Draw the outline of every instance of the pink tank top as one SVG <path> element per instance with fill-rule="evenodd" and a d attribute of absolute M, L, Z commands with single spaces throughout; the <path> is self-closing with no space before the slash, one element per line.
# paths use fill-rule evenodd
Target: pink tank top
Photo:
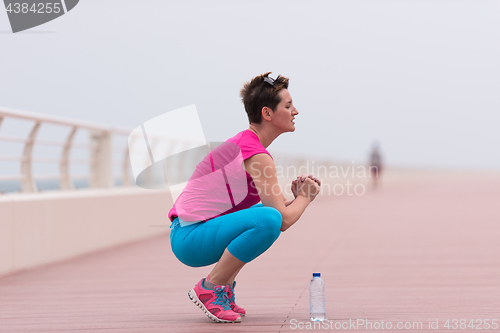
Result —
<path fill-rule="evenodd" d="M 197 166 L 194 172 L 169 212 L 168 217 L 172 221 L 177 217 L 184 222 L 193 223 L 203 221 L 251 207 L 261 201 L 252 178 L 244 169 L 243 161 L 256 154 L 265 153 L 272 157 L 260 142 L 256 134 L 247 129 L 234 136 L 210 152 Z"/>

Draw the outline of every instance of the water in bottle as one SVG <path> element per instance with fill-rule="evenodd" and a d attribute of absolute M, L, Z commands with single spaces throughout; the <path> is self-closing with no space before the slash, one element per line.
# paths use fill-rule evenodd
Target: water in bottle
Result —
<path fill-rule="evenodd" d="M 313 277 L 310 283 L 309 289 L 310 295 L 310 321 L 321 321 L 325 320 L 326 316 L 325 305 L 325 286 L 320 273 L 313 273 Z"/>

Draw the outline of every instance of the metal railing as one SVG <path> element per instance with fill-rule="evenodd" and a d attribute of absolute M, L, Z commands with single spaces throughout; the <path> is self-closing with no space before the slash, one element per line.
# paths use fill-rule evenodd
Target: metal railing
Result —
<path fill-rule="evenodd" d="M 31 122 L 31 128 L 27 137 L 11 136 L 0 135 L 0 141 L 22 143 L 24 144 L 21 156 L 7 156 L 0 153 L 0 161 L 20 161 L 20 173 L 8 175 L 0 173 L 0 180 L 21 180 L 21 192 L 37 192 L 36 179 L 58 179 L 62 190 L 73 190 L 72 178 L 85 178 L 89 180 L 89 187 L 98 188 L 113 187 L 114 179 L 112 172 L 112 149 L 112 136 L 126 136 L 130 133 L 130 129 L 104 125 L 60 117 L 13 109 L 0 107 L 0 130 L 5 119 L 9 118 L 23 120 Z M 65 139 L 60 141 L 54 140 L 46 140 L 37 138 L 40 128 L 46 124 L 59 125 L 69 129 L 69 133 Z M 34 157 L 33 151 L 36 145 L 61 147 L 60 158 Z M 37 162 L 44 163 L 55 163 L 59 165 L 59 175 L 34 175 L 33 164 Z M 123 147 L 122 160 L 122 170 L 121 181 L 123 185 L 131 185 L 128 155 L 128 147 Z M 70 177 L 70 164 L 88 164 L 90 174 Z M 88 149 L 90 153 L 88 159 L 70 159 L 71 150 L 76 149 Z M 76 133 L 84 130 L 90 133 L 88 143 L 80 143 L 74 142 Z"/>

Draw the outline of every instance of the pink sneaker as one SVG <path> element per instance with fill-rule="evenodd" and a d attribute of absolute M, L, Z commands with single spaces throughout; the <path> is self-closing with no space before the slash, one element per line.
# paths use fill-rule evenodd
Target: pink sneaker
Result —
<path fill-rule="evenodd" d="M 203 286 L 204 278 L 192 289 L 188 293 L 189 298 L 199 307 L 205 312 L 210 319 L 217 322 L 228 323 L 241 322 L 241 318 L 240 315 L 232 310 L 230 305 L 228 296 L 229 286 L 215 286 L 213 290 L 207 289 Z"/>
<path fill-rule="evenodd" d="M 235 304 L 235 296 L 234 289 L 236 285 L 236 280 L 235 282 L 234 280 L 233 285 L 228 285 L 229 287 L 228 295 L 231 308 L 234 312 L 240 314 L 241 316 L 245 316 L 246 312 L 244 308 L 240 307 L 239 306 Z"/>

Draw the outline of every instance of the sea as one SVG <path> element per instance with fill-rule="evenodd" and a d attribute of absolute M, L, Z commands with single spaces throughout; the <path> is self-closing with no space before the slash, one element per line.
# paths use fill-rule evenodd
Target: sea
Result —
<path fill-rule="evenodd" d="M 17 192 L 21 192 L 21 180 L 4 180 L 0 182 L 0 194 L 13 193 Z M 60 184 L 59 180 L 36 180 L 35 182 L 39 192 L 56 191 L 60 189 Z M 84 189 L 89 187 L 89 183 L 88 179 L 82 179 L 78 180 L 73 180 L 73 185 L 75 189 Z M 118 178 L 115 182 L 115 186 L 121 186 L 122 182 Z"/>

